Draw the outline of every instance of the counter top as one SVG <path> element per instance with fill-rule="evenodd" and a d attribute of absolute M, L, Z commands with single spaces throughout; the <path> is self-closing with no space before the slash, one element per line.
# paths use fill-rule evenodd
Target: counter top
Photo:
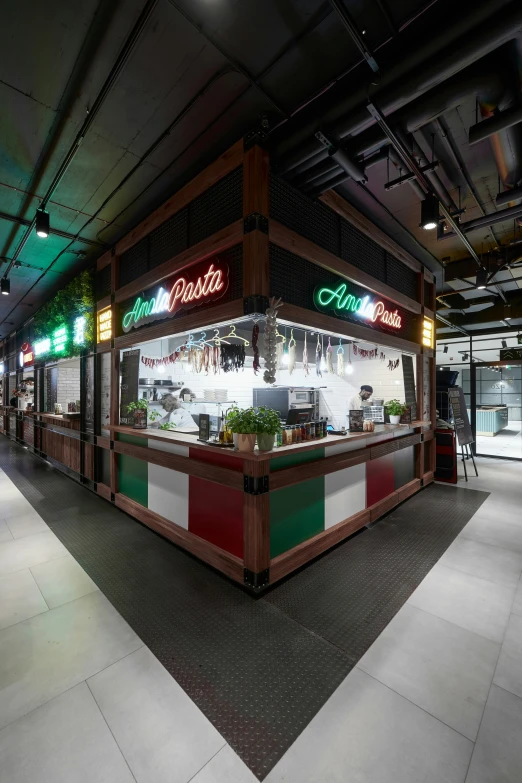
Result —
<path fill-rule="evenodd" d="M 376 425 L 374 432 L 348 433 L 342 436 L 330 435 L 324 438 L 292 445 L 276 447 L 271 452 L 259 452 L 257 448 L 254 452 L 241 452 L 235 449 L 215 446 L 197 440 L 197 433 L 189 434 L 177 433 L 173 431 L 162 431 L 155 428 L 137 429 L 127 426 L 117 425 L 119 426 L 110 425 L 105 428 L 112 432 L 140 438 L 164 441 L 226 454 L 232 457 L 257 461 L 262 461 L 297 452 L 326 447 L 349 441 L 371 439 L 384 434 L 394 434 L 403 431 L 405 435 L 412 429 L 417 429 L 430 425 L 431 421 L 414 421 L 407 425 Z"/>

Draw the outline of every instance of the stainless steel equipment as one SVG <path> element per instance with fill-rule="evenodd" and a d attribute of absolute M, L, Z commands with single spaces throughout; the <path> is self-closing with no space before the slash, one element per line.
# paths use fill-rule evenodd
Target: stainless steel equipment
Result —
<path fill-rule="evenodd" d="M 288 414 L 291 409 L 312 408 L 311 419 L 320 419 L 319 408 L 320 390 L 312 387 L 291 387 L 277 386 L 275 387 L 253 388 L 253 403 L 254 407 L 268 407 L 278 411 L 282 419 L 286 420 Z"/>
<path fill-rule="evenodd" d="M 366 420 L 371 420 L 375 423 L 385 423 L 385 411 L 384 406 L 371 405 L 367 405 L 362 408 L 363 412 L 363 418 Z"/>

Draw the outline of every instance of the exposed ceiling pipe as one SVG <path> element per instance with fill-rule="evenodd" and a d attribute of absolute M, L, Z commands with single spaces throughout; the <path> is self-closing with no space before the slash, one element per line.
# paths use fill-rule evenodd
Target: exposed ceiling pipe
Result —
<path fill-rule="evenodd" d="M 365 183 L 367 180 L 364 169 L 359 165 L 345 149 L 340 147 L 329 151 L 329 155 L 338 165 L 347 174 L 355 181 Z"/>
<path fill-rule="evenodd" d="M 522 199 L 522 187 L 518 187 L 510 190 L 507 190 L 497 195 L 495 202 L 497 206 L 502 206 Z"/>
<path fill-rule="evenodd" d="M 339 172 L 339 168 L 335 161 L 328 159 L 326 161 L 322 161 L 315 166 L 299 176 L 292 179 L 292 184 L 296 187 L 304 186 L 312 182 L 318 178 L 326 174 L 330 174 L 333 172 Z"/>
<path fill-rule="evenodd" d="M 343 172 L 336 166 L 335 170 L 324 174 L 315 179 L 309 183 L 308 182 L 304 188 L 305 192 L 309 192 L 316 189 L 324 184 L 326 184 L 335 179 Z M 347 179 L 349 175 L 345 175 L 345 179 Z M 327 190 L 329 186 L 324 189 Z"/>
<path fill-rule="evenodd" d="M 59 230 L 50 226 L 49 233 L 69 240 L 74 239 L 79 242 L 93 247 L 100 248 L 104 247 L 103 243 L 96 241 L 96 240 L 81 236 L 77 236 L 68 232 Z M 28 227 L 31 225 L 31 221 L 27 219 L 1 212 L 0 213 L 0 219 Z"/>
<path fill-rule="evenodd" d="M 148 21 L 157 4 L 158 0 L 148 0 L 125 42 L 112 68 L 65 157 L 62 162 L 38 208 L 43 210 L 58 186 L 80 148 L 100 109 L 130 56 Z M 25 246 L 36 224 L 36 215 L 34 216 L 18 245 L 4 274 L 6 278 Z"/>
<path fill-rule="evenodd" d="M 470 146 L 488 138 L 493 135 L 499 132 L 522 122 L 522 106 L 514 106 L 503 111 L 497 111 L 490 117 L 470 127 L 468 137 Z"/>
<path fill-rule="evenodd" d="M 462 231 L 468 233 L 474 230 L 517 218 L 522 215 L 522 205 L 516 205 L 516 206 L 505 209 L 495 213 L 478 218 L 474 220 L 459 224 Z M 454 236 L 454 232 L 446 232 L 441 239 L 444 239 L 450 236 Z"/>
<path fill-rule="evenodd" d="M 365 41 L 361 33 L 358 29 L 354 21 L 344 5 L 338 0 L 329 0 L 350 36 L 373 72 L 378 74 L 379 70 L 379 66 L 372 51 Z"/>
<path fill-rule="evenodd" d="M 344 171 L 343 171 L 332 179 L 320 186 L 311 190 L 307 193 L 310 197 L 315 198 L 319 196 L 323 193 L 341 184 L 350 178 Z"/>
<path fill-rule="evenodd" d="M 375 98 L 386 115 L 395 112 L 516 36 L 522 29 L 522 6 L 517 0 L 508 4 L 499 0 L 495 4 L 487 3 L 476 4 L 473 14 L 441 29 L 440 35 L 427 42 L 423 40 L 417 50 L 398 64 L 383 73 Z M 329 127 L 339 137 L 358 134 L 375 123 L 366 114 L 367 91 L 365 87 L 350 93 L 350 97 L 324 112 L 321 120 L 314 118 L 275 146 L 274 152 L 280 159 L 294 149 L 292 156 L 281 169 L 282 173 L 302 163 L 317 151 L 317 146 L 311 138 L 320 122 Z M 307 146 L 306 154 L 294 150 L 303 141 Z"/>

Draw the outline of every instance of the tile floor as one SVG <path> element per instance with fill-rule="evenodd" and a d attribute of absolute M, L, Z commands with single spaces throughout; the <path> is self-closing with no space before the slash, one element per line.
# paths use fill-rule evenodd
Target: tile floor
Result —
<path fill-rule="evenodd" d="M 477 435 L 477 450 L 479 454 L 505 457 L 509 458 L 522 459 L 522 422 L 511 419 L 507 427 L 494 436 L 489 436 Z"/>
<path fill-rule="evenodd" d="M 522 464 L 479 459 L 479 478 L 470 478 L 467 487 L 491 491 L 491 495 L 410 598 L 268 776 L 266 782 L 393 783 L 518 783 L 522 778 L 522 520 L 520 511 Z M 0 524 L 0 783 L 107 783 L 255 783 L 255 777 L 79 566 L 5 474 L 0 469 L 0 490 L 3 499 Z"/>

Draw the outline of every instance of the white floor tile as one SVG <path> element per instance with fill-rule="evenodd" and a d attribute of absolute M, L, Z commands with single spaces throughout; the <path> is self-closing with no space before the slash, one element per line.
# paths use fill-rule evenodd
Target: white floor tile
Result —
<path fill-rule="evenodd" d="M 225 744 L 225 740 L 148 649 L 144 647 L 90 679 L 88 684 L 138 783 L 184 783 L 192 778 Z"/>
<path fill-rule="evenodd" d="M 82 683 L 37 709 L 0 731 L 0 783 L 135 783 L 126 763 L 86 685 Z"/>
<path fill-rule="evenodd" d="M 515 593 L 515 589 L 478 578 L 437 564 L 410 597 L 407 603 L 501 644 L 505 632 Z"/>
<path fill-rule="evenodd" d="M 32 567 L 31 571 L 49 607 L 53 608 L 98 590 L 96 585 L 71 555 L 67 555 L 58 559 Z"/>
<path fill-rule="evenodd" d="M 517 586 L 522 570 L 522 554 L 462 537 L 459 537 L 453 542 L 439 561 L 439 564 L 451 568 L 500 584 L 511 586 Z"/>
<path fill-rule="evenodd" d="M 48 611 L 48 607 L 29 569 L 25 569 L 11 574 L 0 576 L 0 629 L 2 629 L 39 614 Z"/>
<path fill-rule="evenodd" d="M 12 517 L 21 514 L 28 514 L 34 512 L 33 506 L 24 498 L 22 494 L 17 491 L 16 496 L 10 497 L 2 496 L 2 518 Z"/>
<path fill-rule="evenodd" d="M 493 676 L 500 648 L 498 644 L 409 605 L 405 605 L 358 663 L 360 668 L 465 736 L 475 741 Z"/>
<path fill-rule="evenodd" d="M 192 780 L 191 783 L 257 783 L 257 779 L 254 775 L 229 745 L 225 745 Z"/>
<path fill-rule="evenodd" d="M 68 554 L 67 550 L 51 531 L 0 543 L 0 576 L 9 573 L 62 557 Z"/>
<path fill-rule="evenodd" d="M 463 783 L 473 747 L 470 741 L 359 669 L 354 669 L 327 702 L 272 771 L 265 779 L 266 783 L 323 783 L 396 783 Z"/>
<path fill-rule="evenodd" d="M 0 543 L 7 541 L 11 541 L 13 538 L 12 534 L 9 528 L 4 520 L 0 520 Z"/>
<path fill-rule="evenodd" d="M 34 511 L 18 515 L 11 517 L 6 517 L 6 522 L 12 534 L 13 538 L 21 538 L 27 536 L 49 531 L 48 527 L 42 518 Z"/>
<path fill-rule="evenodd" d="M 508 523 L 498 518 L 495 519 L 485 518 L 477 514 L 472 519 L 463 529 L 459 537 L 467 538 L 507 549 L 518 553 L 522 553 L 522 527 Z"/>
<path fill-rule="evenodd" d="M 466 783 L 518 783 L 522 778 L 522 699 L 496 686 L 492 685 L 473 755 Z"/>
<path fill-rule="evenodd" d="M 494 678 L 495 684 L 517 695 L 522 698 L 522 616 L 512 614 L 509 621 Z"/>
<path fill-rule="evenodd" d="M 0 631 L 0 726 L 4 726 L 115 662 L 142 646 L 142 642 L 100 592 L 96 592 L 75 601 Z"/>

